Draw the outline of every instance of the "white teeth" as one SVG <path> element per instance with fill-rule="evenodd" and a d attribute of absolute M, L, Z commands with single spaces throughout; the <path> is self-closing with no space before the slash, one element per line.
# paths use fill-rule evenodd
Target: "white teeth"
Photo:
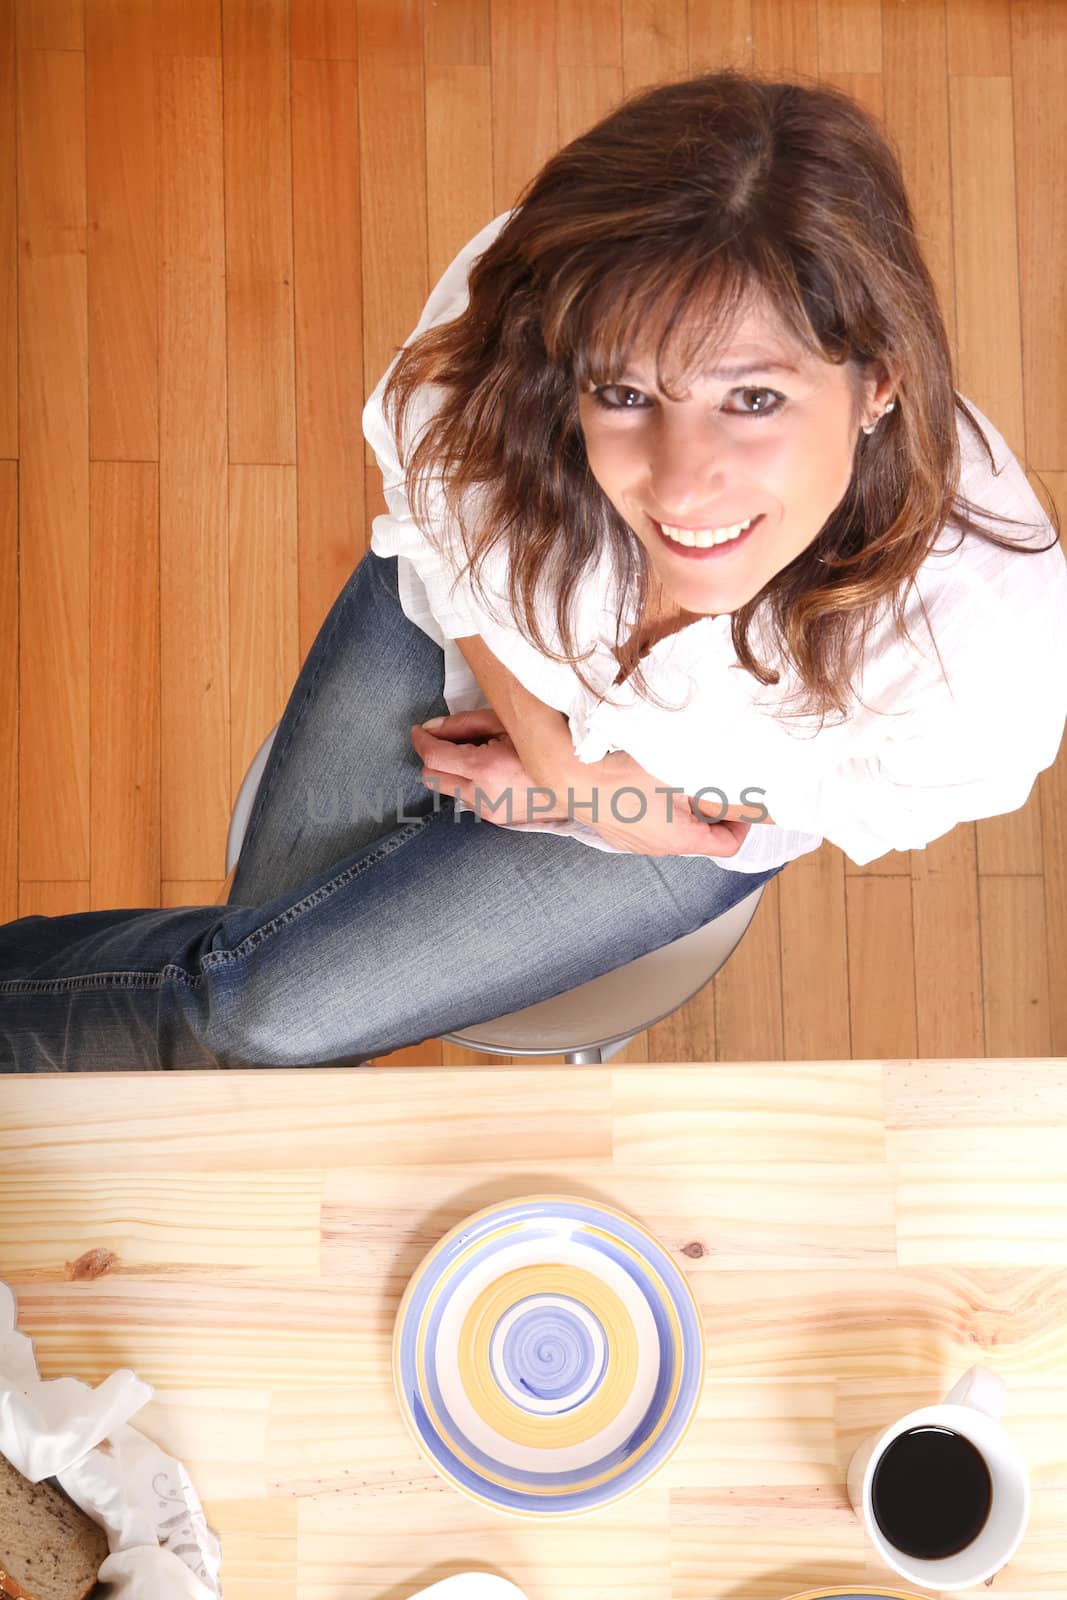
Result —
<path fill-rule="evenodd" d="M 668 538 L 688 547 L 707 548 L 737 539 L 757 519 L 754 517 L 743 523 L 724 529 L 688 530 L 664 524 L 660 525 Z"/>

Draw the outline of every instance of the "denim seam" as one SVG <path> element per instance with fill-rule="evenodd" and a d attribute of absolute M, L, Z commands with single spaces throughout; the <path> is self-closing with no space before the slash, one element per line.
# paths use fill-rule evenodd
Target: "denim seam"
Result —
<path fill-rule="evenodd" d="M 179 978 L 193 988 L 200 982 L 200 978 L 192 978 L 180 966 L 169 964 L 158 972 L 117 971 L 110 973 L 75 975 L 59 979 L 42 979 L 6 980 L 0 983 L 0 997 L 11 995 L 61 993 L 72 988 L 113 988 L 146 989 L 159 987 L 165 979 Z"/>
<path fill-rule="evenodd" d="M 448 814 L 442 811 L 420 819 L 410 819 L 386 837 L 375 851 L 245 937 L 234 950 L 210 952 L 202 959 L 200 975 L 193 976 L 177 965 L 169 963 L 157 972 L 122 971 L 68 976 L 60 979 L 25 979 L 0 981 L 0 997 L 27 994 L 63 993 L 75 988 L 120 988 L 137 989 L 160 988 L 165 981 L 178 979 L 191 989 L 199 988 L 205 974 L 240 958 L 261 944 L 276 931 L 287 926 L 307 910 L 313 908 L 414 837 L 439 816 Z"/>
<path fill-rule="evenodd" d="M 307 910 L 316 907 L 368 869 L 402 846 L 433 821 L 433 815 L 445 815 L 440 812 L 424 818 L 410 819 L 384 838 L 375 850 L 279 915 L 247 935 L 234 950 L 210 952 L 204 959 L 202 965 L 206 971 L 240 958 L 279 930 L 289 925 Z"/>

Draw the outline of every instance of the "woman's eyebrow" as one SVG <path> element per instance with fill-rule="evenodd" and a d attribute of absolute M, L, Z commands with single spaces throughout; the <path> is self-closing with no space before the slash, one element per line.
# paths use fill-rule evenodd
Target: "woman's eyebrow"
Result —
<path fill-rule="evenodd" d="M 741 362 L 719 367 L 713 371 L 704 372 L 700 376 L 707 381 L 735 380 L 761 374 L 780 373 L 802 376 L 801 370 L 797 366 L 778 359 L 757 360 L 747 359 Z M 623 379 L 631 379 L 642 384 L 646 381 L 643 374 L 637 368 L 627 370 Z"/>
<path fill-rule="evenodd" d="M 749 360 L 734 365 L 722 366 L 713 371 L 702 374 L 704 378 L 713 380 L 741 378 L 764 373 L 779 372 L 800 375 L 800 369 L 794 365 L 780 360 L 754 361 Z"/>

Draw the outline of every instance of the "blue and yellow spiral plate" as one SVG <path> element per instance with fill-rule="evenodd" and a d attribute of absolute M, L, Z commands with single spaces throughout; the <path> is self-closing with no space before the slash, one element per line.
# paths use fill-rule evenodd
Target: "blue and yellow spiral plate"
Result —
<path fill-rule="evenodd" d="M 641 1225 L 613 1208 L 581 1199 L 539 1195 L 482 1209 L 450 1231 L 424 1259 L 407 1286 L 395 1324 L 392 1373 L 401 1412 L 416 1442 L 444 1477 L 472 1499 L 505 1513 L 536 1517 L 580 1514 L 620 1499 L 648 1480 L 676 1449 L 688 1429 L 701 1393 L 704 1367 L 703 1328 L 689 1282 L 660 1243 Z"/>
<path fill-rule="evenodd" d="M 872 1587 L 853 1585 L 841 1587 L 823 1588 L 811 1590 L 789 1597 L 789 1600 L 929 1600 L 917 1591 L 903 1591 L 881 1587 Z"/>

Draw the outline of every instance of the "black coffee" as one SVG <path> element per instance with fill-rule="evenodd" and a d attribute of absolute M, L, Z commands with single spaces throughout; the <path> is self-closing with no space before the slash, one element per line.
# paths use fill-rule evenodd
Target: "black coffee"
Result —
<path fill-rule="evenodd" d="M 883 1536 L 902 1553 L 925 1560 L 945 1559 L 964 1549 L 977 1537 L 986 1523 L 992 1500 L 992 1482 L 983 1456 L 968 1439 L 944 1427 L 926 1426 L 910 1429 L 893 1440 L 879 1461 L 872 1481 L 872 1508 Z"/>

